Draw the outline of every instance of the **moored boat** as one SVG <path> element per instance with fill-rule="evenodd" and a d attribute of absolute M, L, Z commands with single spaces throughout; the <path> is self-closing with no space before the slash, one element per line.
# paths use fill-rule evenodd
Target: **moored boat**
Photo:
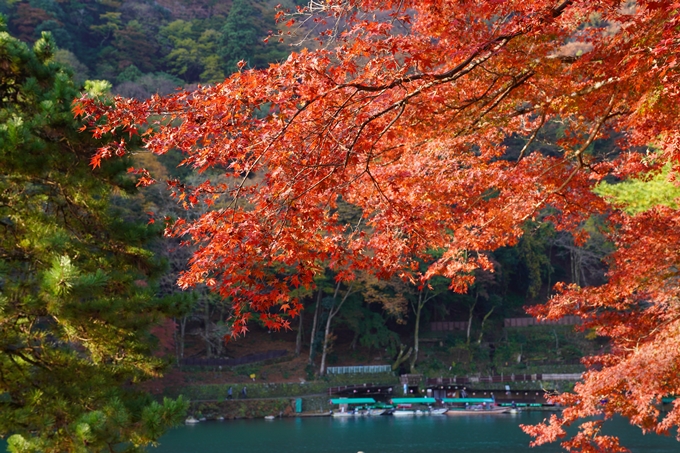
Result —
<path fill-rule="evenodd" d="M 341 411 L 332 411 L 331 413 L 331 417 L 337 418 L 346 417 L 354 417 L 355 415 L 353 410 L 347 411 L 343 411 L 339 410 Z"/>
<path fill-rule="evenodd" d="M 380 402 L 378 402 L 369 408 L 369 415 L 374 416 L 385 415 L 390 415 L 395 408 L 393 405 Z"/>
<path fill-rule="evenodd" d="M 433 415 L 443 415 L 450 409 L 447 407 L 439 407 L 437 408 L 430 408 L 430 414 Z"/>
<path fill-rule="evenodd" d="M 441 401 L 449 406 L 446 415 L 456 416 L 457 415 L 489 415 L 506 413 L 508 409 L 507 408 L 496 405 L 495 400 L 491 398 L 445 398 Z"/>
<path fill-rule="evenodd" d="M 422 398 L 393 398 L 389 401 L 396 407 L 391 415 L 398 416 L 430 415 L 430 405 L 437 403 L 434 398 L 420 397 Z"/>
<path fill-rule="evenodd" d="M 372 405 L 377 402 L 372 398 L 337 398 L 330 400 L 330 403 L 339 406 L 338 410 L 333 410 L 331 414 L 332 417 L 350 417 L 368 415 L 369 413 L 369 409 L 366 405 Z"/>
<path fill-rule="evenodd" d="M 325 417 L 333 415 L 331 410 L 324 412 L 304 412 L 295 414 L 296 417 Z"/>
<path fill-rule="evenodd" d="M 402 416 L 414 416 L 415 414 L 415 410 L 402 408 L 396 408 L 392 413 L 393 416 L 401 417 Z"/>
<path fill-rule="evenodd" d="M 485 409 L 477 407 L 471 407 L 467 409 L 463 408 L 449 408 L 445 415 L 449 416 L 466 415 L 491 415 L 504 414 L 508 413 L 507 408 L 497 406 L 493 406 Z"/>

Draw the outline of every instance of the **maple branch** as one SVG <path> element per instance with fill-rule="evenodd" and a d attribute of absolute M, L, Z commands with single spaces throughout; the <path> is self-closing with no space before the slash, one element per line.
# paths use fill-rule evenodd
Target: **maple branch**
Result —
<path fill-rule="evenodd" d="M 576 151 L 574 155 L 578 160 L 578 164 L 560 186 L 560 187 L 549 193 L 534 205 L 533 209 L 526 215 L 522 218 L 522 222 L 526 220 L 535 213 L 537 209 L 544 205 L 550 197 L 561 192 L 570 183 L 573 178 L 584 166 L 582 158 L 583 153 L 595 139 L 606 120 L 610 118 L 610 114 L 614 104 L 615 94 L 612 94 L 609 104 L 604 114 L 592 128 L 587 139 L 580 148 Z"/>
<path fill-rule="evenodd" d="M 573 0 L 564 0 L 564 1 L 552 9 L 551 14 L 552 17 L 555 18 L 559 17 L 564 11 L 569 6 L 573 3 Z"/>
<path fill-rule="evenodd" d="M 400 215 L 405 216 L 405 214 L 384 192 L 380 186 L 378 182 L 370 171 L 369 167 L 370 163 L 370 160 L 367 160 L 366 167 L 364 173 L 368 175 L 372 182 L 374 186 L 389 205 L 391 205 Z M 416 236 L 425 241 L 426 239 L 414 226 L 413 232 Z"/>
<path fill-rule="evenodd" d="M 458 114 L 459 113 L 471 106 L 486 98 L 489 93 L 494 87 L 497 81 L 502 77 L 498 76 L 493 79 L 484 92 L 484 93 L 477 97 L 468 99 L 465 103 L 457 106 L 455 105 L 450 105 L 444 100 L 444 105 L 448 108 L 452 110 L 458 110 Z M 480 67 L 484 70 L 484 65 Z"/>
<path fill-rule="evenodd" d="M 605 121 L 610 118 L 610 114 L 613 108 L 615 99 L 616 93 L 611 96 L 610 101 L 606 110 L 604 114 L 600 119 L 591 129 L 589 136 L 580 149 L 576 151 L 575 156 L 577 157 L 579 164 L 579 168 L 583 168 L 584 164 L 582 157 L 583 153 L 590 145 L 594 141 L 600 130 Z"/>
<path fill-rule="evenodd" d="M 335 173 L 337 169 L 335 166 L 328 174 L 319 180 L 311 186 L 303 191 L 298 195 L 292 198 L 290 201 L 291 205 L 293 203 L 316 188 Z"/>
<path fill-rule="evenodd" d="M 389 124 L 384 127 L 372 144 L 370 149 L 373 150 L 376 144 L 381 140 L 384 135 L 396 122 L 403 114 L 405 110 L 407 102 L 405 101 L 401 103 L 401 108 L 395 117 L 391 120 Z M 369 154 L 369 159 L 371 156 Z"/>
<path fill-rule="evenodd" d="M 229 208 L 234 206 L 247 180 L 252 173 L 252 169 L 257 165 L 264 156 L 279 138 L 282 137 L 293 123 L 295 119 L 315 101 L 321 97 L 319 96 L 306 103 L 294 113 L 290 120 L 285 125 L 270 141 L 264 149 L 251 165 L 246 170 L 245 174 L 236 190 L 236 192 L 233 197 L 232 203 L 228 206 Z"/>
<path fill-rule="evenodd" d="M 373 115 L 361 125 L 359 129 L 356 133 L 353 141 L 347 149 L 344 165 L 346 167 L 349 161 L 350 155 L 352 150 L 361 136 L 361 133 L 368 124 L 386 114 L 393 109 L 401 105 L 401 109 L 395 117 L 390 122 L 387 126 L 385 126 L 371 146 L 370 150 L 373 149 L 377 143 L 384 135 L 396 122 L 404 112 L 408 97 L 406 97 L 397 102 L 380 112 Z"/>
<path fill-rule="evenodd" d="M 496 96 L 496 100 L 489 106 L 465 129 L 461 131 L 461 134 L 471 131 L 485 116 L 499 105 L 512 91 L 526 82 L 530 78 L 534 75 L 534 71 L 528 71 L 523 74 L 518 77 L 520 78 L 513 77 L 514 81 L 502 92 Z"/>
<path fill-rule="evenodd" d="M 488 42 L 482 45 L 464 60 L 446 72 L 435 74 L 421 73 L 401 78 L 396 79 L 386 85 L 375 86 L 353 83 L 345 84 L 342 86 L 353 87 L 363 91 L 373 92 L 389 90 L 397 86 L 425 79 L 432 79 L 436 81 L 447 82 L 453 81 L 469 73 L 477 67 L 491 58 L 499 50 L 503 47 L 513 38 L 522 34 L 518 32 L 513 34 L 499 36 Z M 476 59 L 481 53 L 488 51 L 487 55 Z M 497 44 L 492 49 L 488 50 L 493 44 Z M 472 63 L 471 68 L 465 68 Z"/>
<path fill-rule="evenodd" d="M 546 118 L 547 114 L 545 109 L 542 114 L 541 119 L 538 126 L 523 147 L 520 152 L 517 160 L 514 166 L 517 166 L 524 156 L 530 145 L 533 143 L 539 132 L 545 123 Z"/>

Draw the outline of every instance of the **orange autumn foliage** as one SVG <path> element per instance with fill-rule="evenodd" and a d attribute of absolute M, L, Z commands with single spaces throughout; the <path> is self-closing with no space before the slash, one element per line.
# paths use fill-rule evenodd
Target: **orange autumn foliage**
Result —
<path fill-rule="evenodd" d="M 293 287 L 313 287 L 313 278 L 327 266 L 336 271 L 339 279 L 350 280 L 356 271 L 369 271 L 381 278 L 397 277 L 422 283 L 435 274 L 451 278 L 454 291 L 466 291 L 474 268 L 492 268 L 482 252 L 517 243 L 523 223 L 548 207 L 555 227 L 573 231 L 592 214 L 607 214 L 616 251 L 611 257 L 608 283 L 596 288 L 561 287 L 559 294 L 534 314 L 554 318 L 573 313 L 585 318 L 585 326 L 611 338 L 612 352 L 587 360 L 592 367 L 574 394 L 558 398 L 568 408 L 542 425 L 524 428 L 541 443 L 565 437 L 564 427 L 585 416 L 622 414 L 644 429 L 666 432 L 680 423 L 680 405 L 660 419 L 654 405 L 663 395 L 680 394 L 680 301 L 677 287 L 679 216 L 675 210 L 660 208 L 631 217 L 591 192 L 593 185 L 607 177 L 620 178 L 658 170 L 668 162 L 679 167 L 680 70 L 680 3 L 675 1 L 555 0 L 326 0 L 296 14 L 304 20 L 312 15 L 323 30 L 314 49 L 295 52 L 284 62 L 260 71 L 241 71 L 219 84 L 144 102 L 116 98 L 113 106 L 103 106 L 83 96 L 75 109 L 90 122 L 96 137 L 113 132 L 141 133 L 145 148 L 158 155 L 177 148 L 185 154 L 185 164 L 199 171 L 221 167 L 231 182 L 174 187 L 189 208 L 220 197 L 222 205 L 191 221 L 179 220 L 167 230 L 198 247 L 179 283 L 185 288 L 203 282 L 234 302 L 236 334 L 245 331 L 248 318 L 257 312 L 270 328 L 286 327 L 302 306 L 289 296 Z M 623 452 L 617 440 L 599 434 L 598 422 L 589 422 L 562 444 L 569 450 Z M 557 142 L 559 154 L 530 152 L 541 127 L 559 120 L 565 131 Z M 621 152 L 613 156 L 594 153 L 592 143 L 613 131 L 619 133 Z M 361 225 L 346 225 L 336 213 L 339 201 L 355 205 L 363 214 Z M 418 272 L 418 263 L 431 248 L 445 252 L 423 275 Z M 527 144 L 518 155 L 510 155 L 503 144 L 506 137 L 525 136 Z M 126 152 L 122 143 L 101 148 L 91 163 Z M 252 173 L 263 176 L 255 182 L 247 178 Z M 652 145 L 658 152 L 640 152 Z"/>

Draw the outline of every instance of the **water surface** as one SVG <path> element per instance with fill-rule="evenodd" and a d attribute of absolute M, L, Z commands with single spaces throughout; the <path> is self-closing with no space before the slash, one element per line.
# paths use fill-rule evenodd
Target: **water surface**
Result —
<path fill-rule="evenodd" d="M 518 453 L 522 452 L 551 453 L 563 452 L 557 444 L 529 449 L 530 437 L 523 433 L 517 425 L 538 423 L 549 414 L 533 412 L 515 415 L 392 417 L 388 416 L 335 419 L 329 417 L 317 418 L 287 418 L 270 421 L 262 420 L 243 420 L 203 423 L 178 427 L 161 438 L 161 446 L 149 449 L 149 453 L 355 453 L 360 451 L 366 453 L 454 453 L 459 452 L 478 453 Z M 623 443 L 634 453 L 680 453 L 680 444 L 672 438 L 649 435 L 643 436 L 640 430 L 630 425 L 623 418 L 609 422 L 610 428 L 605 432 L 620 436 Z"/>

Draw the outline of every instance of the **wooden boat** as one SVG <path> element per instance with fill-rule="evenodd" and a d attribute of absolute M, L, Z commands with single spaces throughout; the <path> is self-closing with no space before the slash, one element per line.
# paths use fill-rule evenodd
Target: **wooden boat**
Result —
<path fill-rule="evenodd" d="M 396 408 L 392 413 L 393 416 L 401 417 L 402 416 L 414 416 L 415 414 L 415 410 L 402 408 Z"/>
<path fill-rule="evenodd" d="M 324 412 L 303 412 L 295 414 L 296 417 L 325 417 L 330 416 L 332 415 L 332 411 L 328 411 Z"/>
<path fill-rule="evenodd" d="M 507 408 L 496 406 L 492 406 L 485 409 L 481 408 L 449 408 L 445 415 L 449 416 L 468 415 L 493 415 L 504 414 L 508 413 Z"/>
<path fill-rule="evenodd" d="M 449 406 L 446 415 L 456 416 L 457 415 L 491 415 L 507 413 L 508 408 L 502 407 L 495 404 L 495 400 L 491 398 L 445 398 L 441 401 Z"/>
<path fill-rule="evenodd" d="M 339 405 L 339 410 L 333 410 L 331 416 L 336 417 L 341 417 L 360 416 L 369 415 L 369 405 L 373 405 L 377 402 L 372 398 L 338 398 L 330 400 L 330 404 Z"/>
<path fill-rule="evenodd" d="M 338 418 L 348 417 L 352 417 L 356 416 L 356 415 L 353 410 L 348 410 L 342 411 L 344 410 L 339 410 L 337 411 L 332 411 L 331 413 L 331 417 Z"/>
<path fill-rule="evenodd" d="M 370 415 L 370 409 L 367 407 L 361 406 L 359 406 L 354 408 L 354 415 L 357 416 L 366 416 Z"/>
<path fill-rule="evenodd" d="M 392 413 L 395 408 L 393 405 L 380 402 L 377 403 L 370 407 L 369 408 L 369 415 L 373 416 L 388 415 Z"/>
<path fill-rule="evenodd" d="M 430 414 L 433 415 L 443 415 L 450 409 L 447 407 L 439 407 L 437 408 L 430 408 Z"/>
<path fill-rule="evenodd" d="M 434 398 L 419 398 L 393 398 L 389 401 L 397 407 L 392 413 L 393 416 L 399 416 L 430 415 L 430 405 L 431 405 L 437 402 Z"/>

